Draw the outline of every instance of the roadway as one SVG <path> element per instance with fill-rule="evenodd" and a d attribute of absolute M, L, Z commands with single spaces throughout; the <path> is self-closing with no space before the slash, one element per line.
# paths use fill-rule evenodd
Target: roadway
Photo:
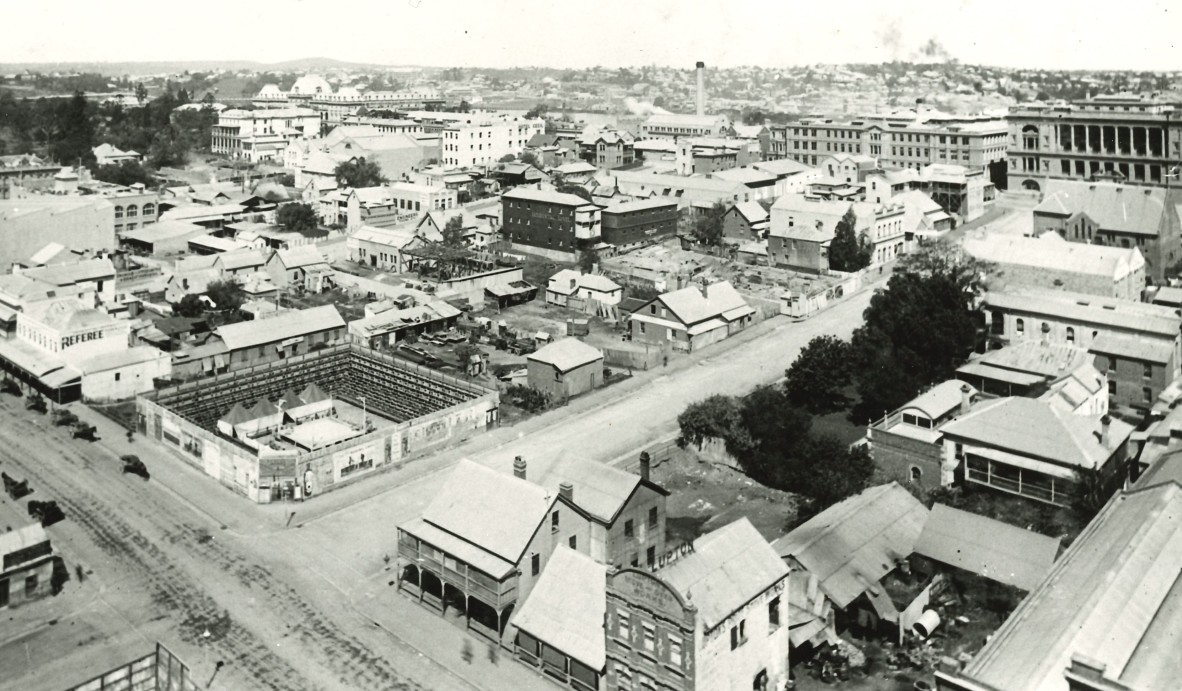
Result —
<path fill-rule="evenodd" d="M 394 592 L 395 525 L 418 514 L 439 488 L 453 462 L 464 456 L 507 472 L 515 455 L 525 456 L 535 474 L 564 451 L 612 462 L 630 461 L 641 448 L 676 431 L 676 417 L 688 403 L 714 393 L 739 394 L 781 377 L 803 346 L 817 334 L 848 336 L 859 323 L 871 293 L 864 290 L 803 323 L 774 318 L 731 340 L 591 395 L 531 420 L 474 437 L 437 455 L 296 505 L 254 506 L 183 464 L 160 457 L 168 451 L 142 439 L 129 443 L 108 420 L 80 411 L 100 428 L 101 442 L 88 445 L 50 427 L 47 418 L 24 411 L 16 398 L 0 397 L 0 412 L 13 422 L 0 426 L 0 464 L 10 474 L 29 479 L 38 499 L 59 499 L 69 518 L 49 531 L 70 568 L 80 563 L 93 572 L 82 584 L 73 579 L 59 598 L 25 607 L 0 632 L 0 663 L 8 683 L 34 691 L 56 691 L 146 652 L 158 639 L 188 662 L 201 682 L 215 677 L 213 688 L 256 689 L 550 689 L 550 684 L 512 661 L 491 662 L 479 646 L 471 663 L 460 661 L 466 634 Z M 117 473 L 117 455 L 131 451 L 147 459 L 154 476 L 148 483 Z M 230 663 L 214 677 L 215 660 Z"/>

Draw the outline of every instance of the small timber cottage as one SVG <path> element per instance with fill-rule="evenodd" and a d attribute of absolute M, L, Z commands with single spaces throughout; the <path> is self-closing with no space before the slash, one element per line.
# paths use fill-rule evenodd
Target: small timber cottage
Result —
<path fill-rule="evenodd" d="M 724 339 L 753 324 L 755 312 L 727 280 L 700 288 L 694 285 L 661 295 L 637 309 L 630 319 L 632 340 L 658 346 L 668 343 L 674 351 L 691 352 Z"/>
<path fill-rule="evenodd" d="M 597 388 L 604 383 L 604 355 L 599 350 L 572 337 L 568 337 L 550 344 L 527 356 L 528 383 L 530 387 L 547 394 L 553 400 L 561 401 Z"/>
<path fill-rule="evenodd" d="M 51 594 L 54 553 L 49 539 L 40 523 L 32 523 L 16 530 L 0 534 L 0 610 L 20 605 Z"/>

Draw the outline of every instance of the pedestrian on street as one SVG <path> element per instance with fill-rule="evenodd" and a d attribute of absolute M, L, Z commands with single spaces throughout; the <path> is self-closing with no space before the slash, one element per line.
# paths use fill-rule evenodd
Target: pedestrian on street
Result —
<path fill-rule="evenodd" d="M 498 661 L 498 645 L 494 642 L 490 642 L 488 648 L 488 659 L 492 664 L 497 665 Z"/>
<path fill-rule="evenodd" d="M 471 664 L 474 656 L 473 650 L 471 642 L 468 638 L 465 638 L 462 645 L 461 656 L 465 663 Z"/>

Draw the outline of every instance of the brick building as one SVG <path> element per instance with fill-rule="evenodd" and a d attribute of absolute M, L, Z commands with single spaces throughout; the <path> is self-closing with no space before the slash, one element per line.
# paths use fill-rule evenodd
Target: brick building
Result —
<path fill-rule="evenodd" d="M 605 243 L 613 246 L 620 250 L 626 250 L 651 244 L 676 235 L 679 216 L 678 203 L 673 200 L 651 198 L 619 203 L 602 209 L 602 238 Z"/>
<path fill-rule="evenodd" d="M 516 188 L 502 195 L 503 236 L 515 245 L 522 245 L 527 251 L 532 248 L 564 255 L 574 254 L 580 249 L 593 246 L 599 242 L 601 235 L 601 211 L 599 207 L 576 195 L 531 188 Z"/>

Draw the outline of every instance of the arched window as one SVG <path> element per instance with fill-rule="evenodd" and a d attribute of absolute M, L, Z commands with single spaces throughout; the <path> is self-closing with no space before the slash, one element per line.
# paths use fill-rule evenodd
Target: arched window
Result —
<path fill-rule="evenodd" d="M 912 465 L 914 466 L 910 466 L 909 474 L 909 478 L 910 482 L 917 483 L 921 481 L 922 477 L 922 471 L 919 467 Z"/>
<path fill-rule="evenodd" d="M 124 215 L 124 207 L 116 205 L 114 208 L 114 217 L 117 219 L 121 219 Z"/>
<path fill-rule="evenodd" d="M 1066 339 L 1068 343 L 1075 343 L 1075 333 L 1073 327 L 1066 327 Z"/>
<path fill-rule="evenodd" d="M 138 207 L 135 205 L 129 205 L 126 211 L 126 215 L 128 218 L 137 217 L 138 215 Z"/>
<path fill-rule="evenodd" d="M 1024 320 L 1020 318 L 1016 320 L 1016 330 L 1018 334 L 1024 333 Z"/>
<path fill-rule="evenodd" d="M 155 205 L 151 203 L 145 203 L 142 208 L 142 215 L 147 217 L 151 217 L 155 215 Z"/>

